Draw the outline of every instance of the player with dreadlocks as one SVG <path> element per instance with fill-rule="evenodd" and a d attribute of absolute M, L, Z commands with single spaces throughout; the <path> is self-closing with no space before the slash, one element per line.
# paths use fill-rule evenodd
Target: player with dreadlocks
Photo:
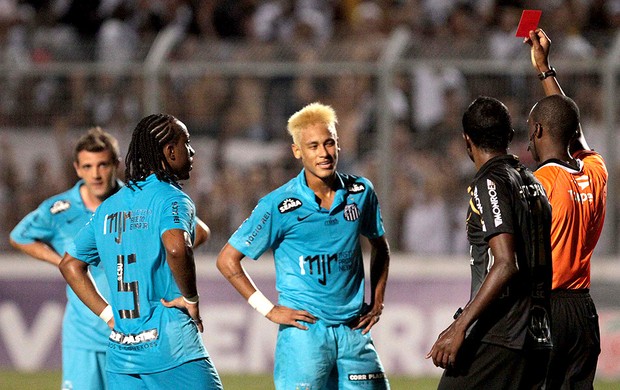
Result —
<path fill-rule="evenodd" d="M 111 389 L 142 388 L 157 389 L 182 388 L 205 389 L 222 389 L 219 376 L 203 344 L 200 334 L 203 330 L 200 314 L 193 251 L 196 223 L 194 202 L 182 191 L 178 181 L 189 179 L 194 153 L 186 126 L 172 115 L 157 114 L 144 117 L 135 128 L 126 158 L 126 186 L 101 205 L 89 223 L 79 234 L 60 265 L 61 272 L 81 300 L 112 329 L 107 356 L 108 383 Z M 100 296 L 86 273 L 87 266 L 102 262 L 112 290 L 109 304 Z"/>

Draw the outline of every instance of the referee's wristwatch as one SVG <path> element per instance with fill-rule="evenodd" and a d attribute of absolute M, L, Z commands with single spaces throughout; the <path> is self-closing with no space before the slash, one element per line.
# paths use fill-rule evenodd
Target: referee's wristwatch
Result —
<path fill-rule="evenodd" d="M 548 71 L 542 72 L 539 74 L 538 75 L 539 80 L 544 80 L 548 77 L 552 76 L 556 76 L 556 71 L 554 67 L 550 67 Z"/>

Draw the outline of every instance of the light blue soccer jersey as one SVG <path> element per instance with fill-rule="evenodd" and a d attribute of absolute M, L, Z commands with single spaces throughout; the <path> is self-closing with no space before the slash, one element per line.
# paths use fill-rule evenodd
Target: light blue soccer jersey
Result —
<path fill-rule="evenodd" d="M 314 192 L 307 186 L 304 169 L 298 176 L 261 199 L 251 215 L 230 238 L 229 243 L 247 257 L 257 259 L 271 247 L 274 254 L 276 277 L 276 288 L 279 293 L 279 304 L 295 309 L 308 311 L 328 324 L 346 323 L 359 315 L 364 301 L 364 270 L 359 235 L 377 239 L 384 234 L 379 204 L 371 182 L 365 178 L 336 173 L 339 186 L 330 211 L 318 205 Z"/>
<path fill-rule="evenodd" d="M 153 174 L 132 189 L 125 187 L 102 203 L 91 220 L 80 232 L 68 252 L 74 257 L 93 265 L 102 264 L 110 283 L 111 293 L 109 302 L 113 308 L 115 324 L 108 344 L 107 359 L 107 371 L 124 374 L 152 373 L 169 369 L 189 361 L 208 356 L 197 328 L 187 313 L 175 308 L 165 308 L 159 299 L 171 300 L 181 295 L 168 264 L 161 236 L 167 230 L 180 229 L 194 235 L 195 225 L 195 208 L 191 199 L 175 185 L 160 181 Z"/>
<path fill-rule="evenodd" d="M 45 242 L 62 256 L 81 228 L 90 220 L 92 213 L 84 204 L 80 195 L 79 188 L 85 183 L 80 180 L 70 190 L 54 196 L 46 200 L 36 209 L 23 218 L 10 234 L 11 239 L 20 244 L 29 244 L 38 241 Z M 111 331 L 103 321 L 82 303 L 68 285 L 67 287 L 67 304 L 62 329 L 63 346 L 103 352 L 107 350 L 107 341 Z M 101 294 L 108 300 L 110 294 L 107 281 L 102 267 L 90 267 L 90 271 Z M 123 184 L 118 182 L 119 186 Z"/>

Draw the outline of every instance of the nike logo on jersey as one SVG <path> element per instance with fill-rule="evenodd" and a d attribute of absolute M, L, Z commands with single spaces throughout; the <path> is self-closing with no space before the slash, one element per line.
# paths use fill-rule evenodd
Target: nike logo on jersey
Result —
<path fill-rule="evenodd" d="M 297 219 L 299 222 L 303 221 L 312 215 L 313 214 L 309 214 L 305 216 L 298 216 Z"/>
<path fill-rule="evenodd" d="M 70 219 L 67 219 L 66 222 L 67 224 L 71 224 L 76 221 L 79 217 L 77 216 Z"/>

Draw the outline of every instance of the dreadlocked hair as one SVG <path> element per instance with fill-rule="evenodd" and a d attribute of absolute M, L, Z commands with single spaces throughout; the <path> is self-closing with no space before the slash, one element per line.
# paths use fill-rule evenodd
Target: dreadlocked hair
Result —
<path fill-rule="evenodd" d="M 163 150 L 165 145 L 176 140 L 181 134 L 179 127 L 176 123 L 176 118 L 171 115 L 165 114 L 152 114 L 142 119 L 137 125 L 133 132 L 131 141 L 128 148 L 128 152 L 125 160 L 126 170 L 125 172 L 126 184 L 131 189 L 133 185 L 138 186 L 137 182 L 145 180 L 147 176 L 154 173 L 160 181 L 164 181 L 172 183 L 176 183 L 177 179 L 176 175 L 172 174 L 172 170 L 165 157 Z"/>

